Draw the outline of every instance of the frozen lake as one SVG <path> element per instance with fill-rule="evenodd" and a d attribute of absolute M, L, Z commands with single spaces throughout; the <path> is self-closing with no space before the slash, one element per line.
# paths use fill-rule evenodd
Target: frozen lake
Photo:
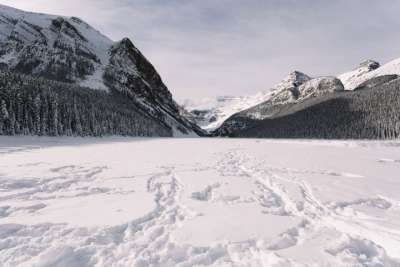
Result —
<path fill-rule="evenodd" d="M 356 141 L 317 141 L 242 139 L 204 139 L 74 138 L 0 137 L 0 258 L 1 266 L 221 266 L 400 266 L 400 142 Z"/>

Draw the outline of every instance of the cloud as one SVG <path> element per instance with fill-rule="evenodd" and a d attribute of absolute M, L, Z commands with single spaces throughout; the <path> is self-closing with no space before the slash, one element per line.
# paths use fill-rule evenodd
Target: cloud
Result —
<path fill-rule="evenodd" d="M 400 18 L 397 13 L 400 8 L 400 1 L 394 0 L 379 1 L 369 0 L 249 0 L 245 1 L 233 0 L 169 0 L 57 0 L 0 0 L 1 3 L 28 10 L 50 13 L 79 16 L 116 41 L 128 35 L 158 69 L 167 85 L 178 99 L 223 95 L 236 95 L 251 94 L 263 89 L 267 89 L 283 78 L 291 71 L 296 69 L 311 75 L 334 75 L 352 68 L 366 58 L 372 58 L 384 62 L 400 56 L 400 37 L 397 33 L 400 23 Z"/>

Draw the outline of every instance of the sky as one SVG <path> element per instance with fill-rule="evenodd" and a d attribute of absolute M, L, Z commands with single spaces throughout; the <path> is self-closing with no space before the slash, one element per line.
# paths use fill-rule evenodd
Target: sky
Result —
<path fill-rule="evenodd" d="M 29 11 L 80 17 L 115 41 L 128 36 L 158 70 L 164 81 L 178 101 L 228 95 L 247 95 L 271 88 L 291 72 L 295 70 L 301 71 L 311 76 L 336 75 L 354 68 L 365 59 L 374 59 L 382 63 L 400 57 L 400 27 L 400 0 L 210 0 L 5 0 L 0 0 L 0 3 Z"/>

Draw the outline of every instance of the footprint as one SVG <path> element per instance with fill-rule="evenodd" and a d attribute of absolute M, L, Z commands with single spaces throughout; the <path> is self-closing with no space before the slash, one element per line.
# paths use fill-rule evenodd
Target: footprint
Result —
<path fill-rule="evenodd" d="M 274 239 L 268 247 L 268 249 L 273 250 L 279 250 L 288 248 L 297 245 L 302 236 L 306 234 L 305 233 L 311 226 L 309 221 L 305 220 L 303 220 L 300 224 L 294 227 L 289 229 L 285 232 L 281 234 L 280 234 L 278 238 Z"/>
<path fill-rule="evenodd" d="M 345 172 L 340 173 L 342 172 L 327 171 L 329 172 L 325 172 L 325 174 L 332 176 L 342 177 L 355 178 L 364 178 L 364 176 L 357 174 Z"/>
<path fill-rule="evenodd" d="M 345 202 L 337 202 L 330 206 L 334 209 L 340 208 L 341 209 L 351 206 L 360 205 L 366 206 L 379 209 L 386 210 L 392 207 L 392 203 L 382 198 L 378 197 L 379 198 L 362 199 L 358 199 L 353 201 Z"/>
<path fill-rule="evenodd" d="M 400 163 L 400 160 L 383 158 L 384 159 L 379 159 L 378 162 L 383 163 Z"/>
<path fill-rule="evenodd" d="M 220 187 L 220 184 L 218 183 L 215 184 L 207 186 L 204 190 L 198 192 L 194 192 L 191 194 L 191 198 L 196 200 L 203 201 L 209 201 L 212 199 L 213 191 L 216 188 Z"/>
<path fill-rule="evenodd" d="M 339 259 L 346 263 L 347 265 L 351 263 L 351 266 L 399 266 L 386 253 L 386 252 L 383 248 L 371 241 L 366 239 L 352 237 L 348 235 L 345 235 L 334 244 L 329 247 L 325 249 L 326 252 Z"/>

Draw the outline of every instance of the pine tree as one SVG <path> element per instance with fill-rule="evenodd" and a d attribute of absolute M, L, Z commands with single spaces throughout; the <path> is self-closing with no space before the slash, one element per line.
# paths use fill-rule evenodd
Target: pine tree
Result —
<path fill-rule="evenodd" d="M 2 134 L 7 131 L 6 130 L 5 128 L 7 127 L 7 121 L 9 118 L 9 114 L 7 109 L 6 102 L 3 100 L 1 100 L 0 103 L 0 134 Z"/>
<path fill-rule="evenodd" d="M 34 127 L 33 132 L 35 134 L 40 135 L 41 129 L 41 100 L 40 95 L 36 95 L 36 96 L 33 103 L 33 123 Z"/>

